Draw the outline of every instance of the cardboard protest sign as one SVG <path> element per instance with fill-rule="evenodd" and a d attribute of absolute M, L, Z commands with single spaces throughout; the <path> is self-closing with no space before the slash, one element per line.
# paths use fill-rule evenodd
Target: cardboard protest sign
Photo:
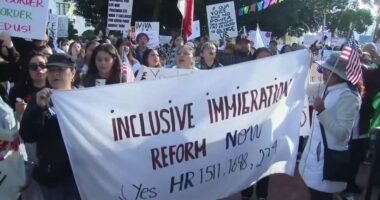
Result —
<path fill-rule="evenodd" d="M 200 21 L 198 20 L 196 21 L 194 21 L 192 25 L 192 35 L 189 36 L 191 37 L 187 38 L 190 40 L 195 39 L 201 36 L 200 27 Z"/>
<path fill-rule="evenodd" d="M 77 185 L 82 199 L 100 200 L 109 199 L 139 199 L 148 198 L 160 200 L 176 199 L 189 200 L 201 200 L 220 199 L 240 191 L 264 177 L 276 173 L 293 174 L 295 170 L 302 108 L 304 104 L 306 78 L 311 55 L 305 50 L 280 55 L 238 64 L 228 67 L 176 77 L 125 85 L 121 84 L 67 91 L 54 91 L 52 97 L 64 141 L 67 149 Z M 205 87 L 205 81 L 214 87 Z M 272 66 L 268 72 L 267 66 Z"/>
<path fill-rule="evenodd" d="M 108 6 L 108 10 L 107 27 L 110 30 L 117 30 L 121 31 L 128 30 L 130 27 L 132 15 L 133 0 L 122 1 L 118 0 L 109 0 Z"/>
<path fill-rule="evenodd" d="M 152 80 L 167 78 L 180 76 L 193 73 L 200 70 L 184 69 L 164 68 L 153 68 L 147 67 L 142 65 L 136 77 L 135 81 Z"/>
<path fill-rule="evenodd" d="M 149 38 L 149 42 L 148 44 L 149 48 L 154 48 L 158 47 L 160 43 L 159 40 L 159 22 L 136 22 L 135 24 L 136 38 L 140 33 L 144 33 L 147 34 Z"/>
<path fill-rule="evenodd" d="M 61 38 L 66 38 L 68 37 L 68 33 L 69 19 L 67 16 L 58 16 L 58 37 Z"/>
<path fill-rule="evenodd" d="M 53 14 L 49 14 L 48 25 L 48 36 L 53 39 L 53 42 L 56 43 L 58 38 L 58 16 Z"/>
<path fill-rule="evenodd" d="M 235 10 L 234 2 L 232 0 L 231 2 L 209 5 L 206 7 L 207 13 L 208 25 L 209 31 L 209 35 L 211 40 L 217 40 L 227 38 L 232 38 L 238 36 L 236 17 Z"/>
<path fill-rule="evenodd" d="M 44 39 L 48 20 L 48 7 L 49 1 L 45 0 L 25 1 L 5 0 L 1 1 L 0 14 L 0 32 L 4 31 L 8 32 L 11 36 L 24 38 L 39 39 Z"/>

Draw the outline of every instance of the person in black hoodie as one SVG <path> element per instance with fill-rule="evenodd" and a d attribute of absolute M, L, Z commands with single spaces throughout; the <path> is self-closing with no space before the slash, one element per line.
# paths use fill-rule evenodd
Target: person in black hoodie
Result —
<path fill-rule="evenodd" d="M 51 87 L 42 89 L 33 96 L 26 109 L 20 125 L 20 134 L 23 140 L 28 143 L 37 142 L 37 153 L 38 161 L 32 172 L 32 177 L 39 183 L 44 199 L 55 200 L 75 200 L 80 198 L 76 185 L 68 156 L 56 115 L 51 100 L 52 89 L 63 90 L 71 90 L 76 71 L 75 63 L 70 56 L 63 54 L 55 54 L 48 58 L 47 69 L 47 73 L 48 81 Z"/>

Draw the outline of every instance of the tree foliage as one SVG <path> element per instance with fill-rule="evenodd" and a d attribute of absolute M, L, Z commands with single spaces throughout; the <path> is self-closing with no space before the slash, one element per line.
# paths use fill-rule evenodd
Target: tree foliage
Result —
<path fill-rule="evenodd" d="M 358 9 L 357 3 L 349 3 L 349 0 L 284 0 L 283 2 L 259 12 L 251 13 L 247 15 L 237 17 L 239 30 L 244 25 L 249 30 L 255 29 L 258 23 L 262 30 L 272 31 L 275 36 L 279 37 L 283 36 L 287 33 L 294 36 L 299 36 L 305 33 L 319 31 L 323 24 L 323 16 L 326 15 L 326 27 L 336 35 L 346 35 L 350 28 L 350 23 L 356 32 L 363 33 L 373 22 L 373 18 L 368 10 Z M 135 0 L 133 7 L 132 25 L 136 20 L 147 21 L 160 21 L 161 25 L 161 32 L 170 33 L 169 29 L 179 29 L 181 24 L 181 17 L 176 7 L 177 0 Z M 104 30 L 106 26 L 108 0 L 77 0 L 77 14 L 82 16 L 92 25 L 98 30 Z M 195 0 L 195 19 L 201 20 L 201 30 L 202 34 L 208 34 L 206 5 L 231 1 L 229 0 Z M 235 2 L 236 9 L 253 4 L 251 0 L 240 0 Z M 375 1 L 380 3 L 380 0 Z"/>

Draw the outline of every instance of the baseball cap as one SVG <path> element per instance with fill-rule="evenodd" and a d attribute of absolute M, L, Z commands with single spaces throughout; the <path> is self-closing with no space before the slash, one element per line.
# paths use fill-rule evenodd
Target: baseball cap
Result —
<path fill-rule="evenodd" d="M 53 54 L 53 55 L 49 57 L 48 62 L 46 66 L 47 66 L 47 68 L 56 66 L 59 67 L 69 68 L 73 68 L 75 67 L 75 63 L 71 56 L 68 55 L 63 53 L 56 53 L 58 54 Z"/>

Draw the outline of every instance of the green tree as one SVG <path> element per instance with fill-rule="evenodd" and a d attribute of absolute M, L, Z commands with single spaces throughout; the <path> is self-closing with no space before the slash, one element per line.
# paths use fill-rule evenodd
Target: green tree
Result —
<path fill-rule="evenodd" d="M 363 9 L 347 9 L 340 11 L 329 16 L 329 22 L 328 27 L 331 32 L 343 37 L 348 35 L 351 28 L 357 32 L 362 33 L 366 31 L 370 25 L 372 25 L 374 21 L 374 18 L 369 10 Z"/>

